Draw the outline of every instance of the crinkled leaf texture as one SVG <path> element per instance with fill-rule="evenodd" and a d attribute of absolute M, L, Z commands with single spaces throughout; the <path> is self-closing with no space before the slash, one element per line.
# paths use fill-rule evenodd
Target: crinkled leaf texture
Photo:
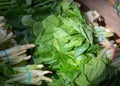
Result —
<path fill-rule="evenodd" d="M 98 86 L 98 84 L 106 78 L 106 72 L 105 74 L 106 69 L 106 65 L 102 59 L 98 58 L 91 58 L 91 60 L 88 60 L 90 61 L 86 64 L 83 64 L 81 68 L 82 68 L 82 72 L 78 77 L 75 82 L 77 82 L 75 83 L 79 86 Z"/>

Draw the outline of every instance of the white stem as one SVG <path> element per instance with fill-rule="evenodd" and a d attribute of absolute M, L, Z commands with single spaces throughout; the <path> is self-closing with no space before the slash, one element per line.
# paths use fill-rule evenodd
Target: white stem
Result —
<path fill-rule="evenodd" d="M 43 76 L 42 79 L 42 80 L 46 80 L 47 81 L 52 82 L 52 79 L 51 79 L 47 77 Z"/>
<path fill-rule="evenodd" d="M 0 41 L 4 39 L 7 35 L 5 31 L 1 29 L 0 30 Z"/>
<path fill-rule="evenodd" d="M 10 55 L 21 52 L 27 49 L 35 47 L 35 45 L 33 44 L 29 44 L 27 45 L 21 45 L 23 46 L 19 45 L 8 49 L 6 49 L 6 51 L 8 54 L 9 55 Z M 1 57 L 6 55 L 1 51 L 0 50 L 0 55 Z"/>
<path fill-rule="evenodd" d="M 1 44 L 5 42 L 11 38 L 12 38 L 13 34 L 12 32 L 8 34 L 6 38 L 0 41 L 0 45 Z"/>
<path fill-rule="evenodd" d="M 26 56 L 27 55 L 23 53 L 26 53 L 27 50 L 23 50 L 23 51 L 10 55 L 11 58 L 21 55 L 19 56 L 22 56 L 22 54 Z"/>
<path fill-rule="evenodd" d="M 18 58 L 26 57 L 28 55 L 24 54 L 23 55 L 11 57 L 10 55 L 9 58 L 10 60 L 14 60 Z M 4 57 L 3 56 L 0 60 L 6 61 L 6 58 Z"/>
<path fill-rule="evenodd" d="M 38 82 L 41 82 L 39 77 L 32 77 L 30 81 L 30 84 L 36 85 Z M 23 80 L 19 82 L 25 84 L 26 83 L 27 85 L 28 81 L 29 80 Z"/>
<path fill-rule="evenodd" d="M 21 76 L 12 78 L 12 79 L 6 81 L 6 83 L 17 82 L 22 80 L 27 79 L 27 74 L 23 74 L 25 75 L 21 74 Z"/>
<path fill-rule="evenodd" d="M 24 54 L 16 56 L 13 57 L 9 56 L 11 60 L 12 59 L 13 59 L 25 57 L 27 56 L 27 54 Z"/>
<path fill-rule="evenodd" d="M 28 57 L 17 58 L 13 60 L 10 60 L 10 64 L 12 64 L 12 65 L 20 63 L 20 62 L 25 61 L 31 58 L 31 56 L 26 56 Z"/>
<path fill-rule="evenodd" d="M 35 47 L 35 45 L 33 44 L 26 44 L 28 45 L 23 45 L 21 46 L 21 50 L 29 49 Z"/>

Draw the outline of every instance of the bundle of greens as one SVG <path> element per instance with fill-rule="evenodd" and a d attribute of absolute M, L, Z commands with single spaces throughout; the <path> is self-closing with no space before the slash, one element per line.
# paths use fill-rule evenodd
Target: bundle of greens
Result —
<path fill-rule="evenodd" d="M 8 63 L 10 65 L 15 65 L 27 60 L 28 60 L 32 57 L 31 56 L 27 56 L 26 52 L 28 48 L 29 49 L 35 47 L 35 45 L 33 44 L 28 44 L 26 45 L 17 45 L 11 48 L 2 50 L 0 52 L 0 61 L 4 63 Z"/>
<path fill-rule="evenodd" d="M 19 44 L 34 43 L 35 39 L 35 38 L 40 31 L 41 33 L 41 29 L 37 29 L 41 27 L 41 21 L 53 11 L 55 7 L 58 3 L 58 2 L 62 0 L 9 0 L 11 3 L 9 8 L 5 13 L 4 15 L 8 21 L 7 21 L 11 26 L 12 24 L 14 34 L 16 35 L 16 39 Z"/>
<path fill-rule="evenodd" d="M 28 60 L 32 57 L 31 56 L 27 56 L 27 50 L 36 46 L 33 44 L 21 45 L 17 45 L 16 41 L 13 46 L 12 44 L 11 46 L 10 44 L 14 41 L 10 39 L 13 39 L 13 35 L 12 32 L 8 30 L 5 26 L 6 25 L 5 20 L 3 16 L 1 16 L 0 19 L 0 45 L 3 47 L 0 47 L 0 74 L 3 74 L 0 77 L 0 85 L 3 86 L 12 86 L 10 85 L 19 86 L 24 85 L 24 86 L 28 84 L 31 85 L 40 85 L 42 84 L 42 80 L 43 80 L 47 81 L 52 82 L 52 79 L 49 78 L 44 76 L 45 74 L 52 73 L 51 71 L 43 71 L 38 69 L 40 69 L 44 66 L 42 65 L 32 65 L 23 66 L 24 65 L 28 64 L 27 63 L 26 59 L 27 60 Z M 9 44 L 10 45 L 8 48 L 7 44 L 8 45 Z M 21 66 L 22 65 L 23 67 L 19 67 L 17 66 Z M 9 34 L 12 34 L 12 35 L 9 36 Z"/>
<path fill-rule="evenodd" d="M 52 82 L 52 79 L 49 78 L 45 76 L 44 75 L 52 73 L 52 72 L 47 70 L 45 71 L 42 70 L 43 65 L 29 65 L 21 67 L 14 67 L 12 68 L 8 65 L 0 63 L 0 72 L 2 75 L 0 77 L 0 82 L 1 86 L 14 86 L 12 85 L 16 86 L 20 86 L 35 85 L 41 85 L 43 80 L 45 81 Z"/>
<path fill-rule="evenodd" d="M 1 50 L 5 48 L 9 48 L 15 45 L 16 45 L 16 41 L 14 39 L 13 33 L 9 30 L 8 29 L 8 24 L 7 26 L 6 21 L 4 17 L 2 16 L 0 16 L 0 47 L 1 45 L 0 50 Z M 8 44 L 9 44 L 9 45 L 8 46 Z"/>
<path fill-rule="evenodd" d="M 42 84 L 42 80 L 45 80 L 51 82 L 53 81 L 49 78 L 44 76 L 46 74 L 53 73 L 50 71 L 46 71 L 48 70 L 44 71 L 40 70 L 43 66 L 44 65 L 26 65 L 28 66 L 20 67 L 15 67 L 13 68 L 14 72 L 17 72 L 14 74 L 8 76 L 11 77 L 7 80 L 6 81 L 5 83 L 8 84 L 12 84 L 16 82 L 20 84 L 25 84 L 28 85 L 26 84 L 33 85 L 41 85 Z"/>
<path fill-rule="evenodd" d="M 27 54 L 25 54 L 28 48 L 29 49 L 35 47 L 35 45 L 33 44 L 24 45 L 20 46 L 22 45 L 17 45 L 17 44 L 13 37 L 13 33 L 12 32 L 8 30 L 9 29 L 5 27 L 6 24 L 5 19 L 2 15 L 0 18 L 0 47 L 1 45 L 0 50 L 0 61 L 4 63 L 9 63 L 10 65 L 14 65 L 22 62 L 26 60 L 28 60 L 32 57 L 31 56 L 27 56 Z"/>

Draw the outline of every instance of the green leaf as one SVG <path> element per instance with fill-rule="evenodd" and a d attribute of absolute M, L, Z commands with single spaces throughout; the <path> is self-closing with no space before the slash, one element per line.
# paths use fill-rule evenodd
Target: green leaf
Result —
<path fill-rule="evenodd" d="M 93 44 L 93 32 L 91 27 L 85 24 L 81 29 L 81 32 L 85 38 L 86 38 L 89 43 Z"/>
<path fill-rule="evenodd" d="M 96 58 L 91 58 L 91 60 L 89 60 L 89 62 L 83 65 L 82 75 L 81 73 L 78 78 L 76 80 L 76 84 L 80 86 L 96 86 L 102 81 L 106 78 L 106 72 L 105 74 L 106 70 L 106 65 L 102 59 Z"/>
<path fill-rule="evenodd" d="M 73 27 L 74 29 L 80 33 L 81 33 L 81 24 L 79 23 L 77 23 L 73 20 L 69 18 L 69 21 L 72 23 L 70 23 Z"/>
<path fill-rule="evenodd" d="M 22 20 L 21 20 L 23 25 L 26 26 L 31 27 L 34 23 L 36 21 L 32 19 L 32 15 L 26 15 L 24 16 L 23 16 Z"/>
<path fill-rule="evenodd" d="M 32 4 L 32 0 L 25 0 L 26 2 L 27 7 L 28 6 Z"/>
<path fill-rule="evenodd" d="M 77 61 L 79 61 L 87 59 L 87 56 L 83 54 L 77 57 L 76 58 Z"/>
<path fill-rule="evenodd" d="M 54 35 L 55 38 L 59 38 L 64 37 L 69 35 L 64 31 L 64 30 L 60 28 L 56 28 L 56 32 L 55 30 Z"/>
<path fill-rule="evenodd" d="M 71 2 L 66 2 L 68 1 L 64 2 L 66 1 L 60 3 L 60 4 L 62 8 L 64 11 L 69 10 L 69 9 Z"/>
<path fill-rule="evenodd" d="M 35 36 L 39 36 L 38 35 L 43 32 L 43 27 L 41 23 L 42 22 L 35 22 L 33 26 L 33 34 L 34 32 Z"/>
<path fill-rule="evenodd" d="M 79 76 L 75 81 L 75 82 L 77 85 L 78 86 L 91 86 L 91 84 L 88 80 L 87 82 L 87 79 L 80 74 Z M 94 86 L 93 84 L 92 86 Z"/>
<path fill-rule="evenodd" d="M 58 26 L 59 22 L 59 19 L 53 14 L 51 15 L 50 15 L 44 19 L 42 23 L 45 29 L 52 29 L 54 27 Z"/>
<path fill-rule="evenodd" d="M 84 68 L 84 72 L 90 82 L 92 82 L 92 83 L 97 84 L 101 82 L 103 80 L 105 79 L 105 76 L 103 76 L 104 73 L 106 68 L 106 65 L 102 59 L 99 59 L 99 58 L 93 58 L 87 64 L 86 63 Z M 102 76 L 101 76 L 102 75 Z"/>
<path fill-rule="evenodd" d="M 79 47 L 75 49 L 75 52 L 74 56 L 77 57 L 85 52 L 89 47 L 89 43 L 86 43 L 84 44 Z"/>
<path fill-rule="evenodd" d="M 41 42 L 45 43 L 49 41 L 51 41 L 51 43 L 54 37 L 52 33 L 48 34 L 42 35 L 40 33 L 35 42 L 38 44 Z"/>
<path fill-rule="evenodd" d="M 48 82 L 48 86 L 65 86 L 65 82 L 63 78 L 64 77 L 59 76 L 59 78 L 57 79 L 53 79 L 53 82 L 49 83 Z"/>
<path fill-rule="evenodd" d="M 90 45 L 89 49 L 86 51 L 93 53 L 99 51 L 101 47 L 97 44 L 93 44 L 95 45 Z"/>
<path fill-rule="evenodd" d="M 60 18 L 62 22 L 63 23 L 60 27 L 64 29 L 65 31 L 66 32 L 70 34 L 74 34 L 78 33 L 74 28 L 68 18 Z"/>
<path fill-rule="evenodd" d="M 80 20 L 81 21 L 83 21 L 84 20 L 81 15 L 80 11 L 78 7 L 78 4 L 75 4 L 73 10 L 76 15 Z"/>

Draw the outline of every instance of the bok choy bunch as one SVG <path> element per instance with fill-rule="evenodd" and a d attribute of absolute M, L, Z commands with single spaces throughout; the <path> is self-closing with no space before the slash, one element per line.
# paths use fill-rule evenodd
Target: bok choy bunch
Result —
<path fill-rule="evenodd" d="M 8 29 L 5 18 L 2 16 L 0 16 L 0 47 L 1 45 L 0 50 L 6 48 L 7 47 L 8 48 L 13 46 L 16 45 L 16 41 L 14 39 L 13 33 L 10 31 Z M 9 45 L 8 46 L 8 44 L 9 44 Z"/>
<path fill-rule="evenodd" d="M 35 47 L 35 45 L 33 44 L 29 44 L 27 45 L 17 45 L 8 49 L 1 50 L 0 53 L 0 61 L 6 63 L 8 63 L 10 65 L 14 65 L 22 62 L 30 59 L 31 57 L 32 56 L 27 56 L 26 52 L 28 48 L 29 49 Z"/>
<path fill-rule="evenodd" d="M 11 67 L 5 64 L 1 64 L 0 62 L 0 72 L 2 75 L 0 77 L 0 82 L 2 86 L 8 85 L 9 86 L 13 85 L 15 86 L 19 86 L 23 85 L 21 86 L 25 85 L 23 86 L 32 85 L 36 85 L 40 86 L 41 85 L 43 80 L 48 82 L 52 82 L 52 79 L 49 78 L 43 75 L 50 74 L 53 72 L 46 70 L 44 71 L 42 70 L 43 66 L 42 64 L 38 65 L 30 65 L 19 67 L 15 67 L 11 68 Z"/>
<path fill-rule="evenodd" d="M 17 45 L 17 44 L 14 38 L 13 37 L 13 33 L 10 31 L 5 27 L 6 23 L 6 21 L 4 17 L 2 15 L 0 18 L 0 47 L 1 45 L 0 50 L 0 62 L 7 63 L 9 63 L 9 65 L 14 65 L 30 59 L 31 57 L 32 56 L 27 56 L 26 52 L 28 48 L 29 49 L 35 47 L 35 45 L 33 44 L 21 45 Z"/>
<path fill-rule="evenodd" d="M 15 82 L 20 84 L 24 84 L 28 85 L 26 84 L 33 85 L 41 85 L 42 84 L 42 80 L 43 80 L 47 81 L 52 82 L 52 79 L 49 78 L 43 75 L 48 74 L 53 72 L 50 71 L 46 71 L 48 70 L 44 71 L 40 70 L 43 66 L 44 65 L 37 65 L 33 64 L 35 65 L 28 65 L 24 67 L 14 67 L 13 70 L 17 73 L 9 76 L 11 78 L 8 80 L 6 80 L 6 84 L 11 83 L 15 83 Z"/>

